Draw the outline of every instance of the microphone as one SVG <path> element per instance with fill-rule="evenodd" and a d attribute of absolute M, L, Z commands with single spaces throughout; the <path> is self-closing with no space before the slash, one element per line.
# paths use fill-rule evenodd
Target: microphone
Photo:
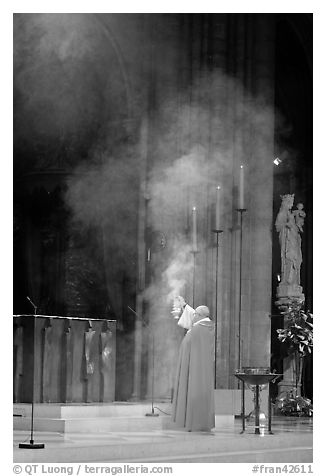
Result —
<path fill-rule="evenodd" d="M 26 296 L 27 300 L 31 303 L 34 308 L 34 314 L 36 314 L 36 311 L 37 307 L 30 298 L 29 296 Z"/>
<path fill-rule="evenodd" d="M 131 311 L 138 317 L 138 315 L 136 311 L 134 310 L 129 306 L 126 307 Z"/>

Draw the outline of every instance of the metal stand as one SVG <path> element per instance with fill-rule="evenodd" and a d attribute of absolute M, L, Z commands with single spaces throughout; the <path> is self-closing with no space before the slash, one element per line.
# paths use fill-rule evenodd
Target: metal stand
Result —
<path fill-rule="evenodd" d="M 242 353 L 241 330 L 241 321 L 242 299 L 242 251 L 243 229 L 243 213 L 247 211 L 248 210 L 243 208 L 237 210 L 240 214 L 240 251 L 239 274 L 239 306 L 238 329 L 238 369 L 241 369 L 242 365 Z"/>
<path fill-rule="evenodd" d="M 198 250 L 192 250 L 191 252 L 193 255 L 193 294 L 192 307 L 195 308 L 195 278 L 196 260 L 196 254 L 200 253 L 199 252 Z"/>
<path fill-rule="evenodd" d="M 272 410 L 271 397 L 271 393 L 270 382 L 268 385 L 268 432 L 269 434 L 273 434 L 272 430 L 271 429 Z"/>
<path fill-rule="evenodd" d="M 154 343 L 155 345 L 154 338 L 154 334 L 151 329 L 149 329 L 152 339 L 152 370 L 151 389 L 151 413 L 146 413 L 145 416 L 148 417 L 157 417 L 160 415 L 159 414 L 154 412 L 154 359 Z"/>
<path fill-rule="evenodd" d="M 260 389 L 259 385 L 256 385 L 255 388 L 255 434 L 260 434 L 260 426 L 259 422 L 260 418 L 260 404 L 259 397 Z"/>
<path fill-rule="evenodd" d="M 241 398 L 241 409 L 242 427 L 242 431 L 240 432 L 241 434 L 245 432 L 245 385 L 244 381 L 242 381 Z"/>
<path fill-rule="evenodd" d="M 37 308 L 28 296 L 27 298 L 34 308 L 33 325 L 33 361 L 32 384 L 32 393 L 31 416 L 31 424 L 30 443 L 20 443 L 18 448 L 27 449 L 41 449 L 46 446 L 42 443 L 37 443 L 39 444 L 34 443 L 33 433 L 34 429 L 34 390 L 35 382 L 34 384 L 35 364 L 35 353 L 36 345 L 35 347 L 36 329 L 36 320 Z"/>
<path fill-rule="evenodd" d="M 216 234 L 216 283 L 215 304 L 215 335 L 214 344 L 215 354 L 215 358 L 214 363 L 215 361 L 214 376 L 214 387 L 216 390 L 217 386 L 217 371 L 216 373 L 217 367 L 216 369 L 217 363 L 217 318 L 218 296 L 218 268 L 219 246 L 219 237 L 222 232 L 223 234 L 223 230 L 212 229 L 211 231 Z"/>
<path fill-rule="evenodd" d="M 269 373 L 265 374 L 261 373 L 251 374 L 253 373 L 244 373 L 236 372 L 234 375 L 241 381 L 242 385 L 242 413 L 242 429 L 241 434 L 245 433 L 245 383 L 246 383 L 255 387 L 255 406 L 254 410 L 255 416 L 255 435 L 260 435 L 260 399 L 259 401 L 260 386 L 264 385 L 268 385 L 268 433 L 272 435 L 273 433 L 271 430 L 271 402 L 270 383 L 274 381 L 282 375 L 278 374 Z"/>

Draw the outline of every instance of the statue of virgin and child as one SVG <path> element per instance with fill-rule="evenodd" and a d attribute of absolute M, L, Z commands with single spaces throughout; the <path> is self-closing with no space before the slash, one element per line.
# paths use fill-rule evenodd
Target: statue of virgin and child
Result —
<path fill-rule="evenodd" d="M 281 251 L 281 281 L 278 290 L 278 295 L 300 295 L 302 292 L 302 288 L 300 285 L 300 271 L 302 262 L 301 235 L 303 232 L 304 219 L 306 215 L 303 209 L 303 203 L 297 203 L 297 210 L 292 210 L 294 202 L 294 194 L 282 195 L 282 202 L 275 223 L 276 231 L 278 232 Z"/>

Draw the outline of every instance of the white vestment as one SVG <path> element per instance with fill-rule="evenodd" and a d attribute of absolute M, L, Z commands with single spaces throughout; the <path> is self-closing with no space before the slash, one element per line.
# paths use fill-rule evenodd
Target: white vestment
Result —
<path fill-rule="evenodd" d="M 193 321 L 194 317 L 194 313 L 195 311 L 192 307 L 187 304 L 186 305 L 180 318 L 178 322 L 178 325 L 186 329 L 190 329 L 192 326 Z"/>

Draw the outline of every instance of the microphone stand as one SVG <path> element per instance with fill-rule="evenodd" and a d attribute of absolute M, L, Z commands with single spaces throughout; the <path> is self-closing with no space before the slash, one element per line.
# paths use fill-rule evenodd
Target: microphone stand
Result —
<path fill-rule="evenodd" d="M 34 389 L 35 385 L 34 381 L 35 367 L 35 353 L 36 345 L 35 347 L 36 329 L 36 321 L 37 307 L 31 300 L 27 295 L 28 300 L 34 308 L 33 327 L 33 364 L 32 387 L 32 391 L 31 414 L 31 424 L 30 443 L 20 443 L 18 448 L 29 449 L 41 449 L 46 446 L 42 443 L 34 443 L 33 433 L 34 427 Z"/>
<path fill-rule="evenodd" d="M 154 347 L 154 334 L 152 330 L 151 330 L 148 325 L 147 327 L 151 335 L 152 345 L 152 369 L 151 388 L 151 413 L 146 413 L 145 416 L 148 417 L 158 417 L 159 415 L 158 413 L 154 413 Z"/>
<path fill-rule="evenodd" d="M 152 366 L 151 387 L 151 413 L 146 413 L 145 416 L 150 417 L 157 417 L 160 415 L 154 412 L 154 359 L 154 334 L 152 330 L 150 328 L 148 324 L 143 326 L 143 327 L 147 328 L 150 334 L 152 343 Z M 138 315 L 133 309 L 128 306 L 128 307 L 138 318 Z"/>

